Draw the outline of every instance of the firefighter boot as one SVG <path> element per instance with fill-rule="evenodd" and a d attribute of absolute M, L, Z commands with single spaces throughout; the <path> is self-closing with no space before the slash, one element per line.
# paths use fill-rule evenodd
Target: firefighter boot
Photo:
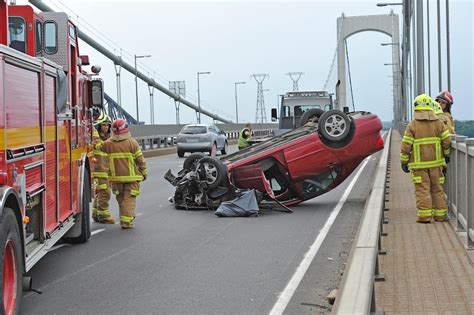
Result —
<path fill-rule="evenodd" d="M 109 210 L 99 210 L 97 212 L 98 216 L 97 217 L 98 219 L 98 223 L 105 224 L 115 224 L 115 220 L 114 219 L 111 215 Z"/>
<path fill-rule="evenodd" d="M 97 209 L 96 208 L 92 208 L 92 218 L 94 222 L 98 223 L 99 221 L 97 213 Z"/>
<path fill-rule="evenodd" d="M 120 196 L 120 201 L 117 194 L 117 201 L 119 201 L 120 213 L 120 217 L 121 225 L 122 229 L 129 229 L 133 228 L 133 222 L 135 218 L 135 214 L 136 198 L 140 192 L 140 188 L 138 183 L 124 183 L 121 190 L 122 194 Z"/>

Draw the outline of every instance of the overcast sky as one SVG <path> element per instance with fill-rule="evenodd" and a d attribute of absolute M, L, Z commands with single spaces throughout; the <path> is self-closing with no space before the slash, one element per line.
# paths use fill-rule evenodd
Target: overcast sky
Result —
<path fill-rule="evenodd" d="M 250 76 L 254 73 L 266 73 L 270 75 L 264 82 L 266 111 L 269 118 L 271 108 L 277 105 L 277 95 L 292 90 L 292 83 L 286 72 L 304 71 L 299 83 L 300 90 L 322 89 L 329 71 L 336 44 L 336 20 L 343 12 L 348 15 L 388 14 L 392 8 L 396 14 L 401 14 L 401 6 L 379 8 L 374 1 L 250 1 L 133 1 L 49 0 L 57 10 L 65 6 L 71 10 L 69 15 L 79 16 L 79 27 L 93 36 L 107 39 L 101 40 L 111 47 L 122 48 L 125 60 L 128 54 L 152 54 L 151 58 L 141 60 L 147 67 L 154 69 L 156 80 L 167 87 L 169 80 L 186 80 L 187 95 L 190 100 L 197 100 L 197 71 L 211 71 L 210 75 L 201 75 L 201 104 L 203 108 L 235 121 L 234 81 L 244 81 L 248 83 L 238 86 L 239 118 L 241 122 L 255 120 L 257 84 Z M 375 32 L 364 32 L 348 38 L 348 46 L 356 110 L 367 110 L 376 113 L 384 120 L 392 120 L 391 68 L 382 64 L 391 62 L 391 48 L 379 45 L 390 40 L 388 36 Z M 471 1 L 450 0 L 452 89 L 455 98 L 454 115 L 457 119 L 474 119 L 473 90 L 473 5 Z M 102 65 L 101 75 L 105 81 L 107 93 L 116 99 L 116 83 L 113 63 L 83 43 L 81 53 L 90 55 L 91 63 Z M 174 101 L 155 90 L 155 123 L 175 123 Z M 122 101 L 125 109 L 135 116 L 135 88 L 133 76 L 122 70 Z M 431 0 L 432 68 L 432 94 L 438 94 L 435 0 Z M 140 120 L 150 121 L 148 88 L 145 83 L 139 81 L 140 109 Z M 195 122 L 194 111 L 181 104 L 181 123 Z M 327 87 L 332 93 L 336 80 L 336 68 Z M 153 70 L 143 69 L 153 75 Z M 203 122 L 211 121 L 203 116 Z M 87 23 L 93 26 L 93 31 Z"/>

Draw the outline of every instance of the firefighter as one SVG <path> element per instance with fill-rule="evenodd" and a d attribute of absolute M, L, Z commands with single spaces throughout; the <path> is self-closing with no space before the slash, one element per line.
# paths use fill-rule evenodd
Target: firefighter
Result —
<path fill-rule="evenodd" d="M 251 145 L 248 142 L 253 136 L 254 135 L 250 123 L 247 123 L 240 133 L 239 135 L 238 144 L 238 149 L 241 150 Z"/>
<path fill-rule="evenodd" d="M 108 162 L 109 180 L 112 186 L 112 191 L 115 195 L 119 206 L 121 227 L 124 229 L 129 229 L 133 227 L 133 222 L 135 218 L 135 212 L 136 198 L 140 193 L 140 182 L 146 180 L 147 176 L 147 167 L 141 150 L 137 141 L 131 137 L 127 123 L 122 119 L 118 118 L 113 122 L 112 126 L 113 136 L 103 144 L 102 150 L 108 155 Z"/>
<path fill-rule="evenodd" d="M 94 151 L 93 149 L 95 163 L 94 164 L 94 170 L 93 175 L 95 187 L 95 193 L 92 211 L 92 217 L 95 222 L 107 224 L 114 224 L 115 220 L 111 216 L 109 208 L 110 192 L 110 188 L 108 180 L 108 175 L 106 167 L 107 161 L 107 156 L 101 149 L 102 144 L 111 137 L 111 126 L 112 122 L 108 115 L 103 114 L 98 117 L 94 123 L 95 127 L 93 131 L 94 145 Z"/>
<path fill-rule="evenodd" d="M 445 124 L 434 114 L 432 106 L 432 99 L 427 95 L 423 94 L 416 97 L 414 101 L 414 119 L 407 126 L 402 140 L 400 157 L 402 170 L 407 173 L 411 172 L 411 176 L 415 186 L 415 193 L 417 210 L 417 222 L 424 223 L 430 223 L 433 215 L 435 221 L 443 221 L 447 220 L 447 206 L 444 192 L 442 186 L 444 179 L 442 168 L 449 162 L 450 134 Z"/>
<path fill-rule="evenodd" d="M 439 102 L 440 105 L 443 111 L 443 113 L 447 120 L 449 125 L 449 131 L 451 134 L 455 134 L 455 126 L 453 118 L 451 114 L 451 108 L 453 104 L 453 98 L 452 94 L 448 91 L 443 91 L 436 97 L 436 101 Z"/>

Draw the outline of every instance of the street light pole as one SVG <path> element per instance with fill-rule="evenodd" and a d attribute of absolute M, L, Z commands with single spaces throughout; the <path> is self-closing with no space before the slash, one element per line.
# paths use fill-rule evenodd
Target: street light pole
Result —
<path fill-rule="evenodd" d="M 237 89 L 237 85 L 242 84 L 246 84 L 246 82 L 242 82 L 244 81 L 240 82 L 236 82 L 234 83 L 235 91 L 235 95 L 236 111 L 236 121 L 237 125 L 239 123 L 238 112 L 238 106 Z"/>
<path fill-rule="evenodd" d="M 199 76 L 202 74 L 210 74 L 210 72 L 197 72 L 197 76 L 198 92 L 198 107 L 199 109 L 197 117 L 197 123 L 200 124 L 201 122 L 201 114 L 200 97 L 200 85 Z"/>
<path fill-rule="evenodd" d="M 140 58 L 147 58 L 152 56 L 150 55 L 134 55 L 134 60 L 135 78 L 136 96 L 136 107 L 137 123 L 139 123 L 140 122 L 139 117 L 138 91 L 138 80 L 137 71 L 138 73 L 137 66 L 137 59 Z"/>

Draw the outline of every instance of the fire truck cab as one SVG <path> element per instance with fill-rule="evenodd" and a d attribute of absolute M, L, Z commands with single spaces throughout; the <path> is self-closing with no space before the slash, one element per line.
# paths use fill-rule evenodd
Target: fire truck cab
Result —
<path fill-rule="evenodd" d="M 77 29 L 65 13 L 36 13 L 32 7 L 8 5 L 4 0 L 0 0 L 0 86 L 0 261 L 1 274 L 0 285 L 2 296 L 0 313 L 19 314 L 22 297 L 22 289 L 29 289 L 32 280 L 24 275 L 40 260 L 55 243 L 61 239 L 74 243 L 85 242 L 90 238 L 90 218 L 89 207 L 91 193 L 93 111 L 103 111 L 103 82 L 96 76 L 98 67 L 92 67 L 92 74 L 86 73 L 84 66 L 89 64 L 88 57 L 79 55 Z"/>

